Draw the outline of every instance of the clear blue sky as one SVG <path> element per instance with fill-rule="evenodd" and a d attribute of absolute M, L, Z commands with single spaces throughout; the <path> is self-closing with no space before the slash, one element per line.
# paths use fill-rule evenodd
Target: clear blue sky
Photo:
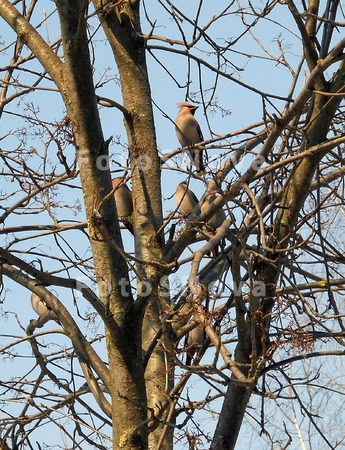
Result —
<path fill-rule="evenodd" d="M 277 38 L 281 40 L 290 64 L 295 67 L 301 56 L 301 46 L 292 30 L 292 23 L 286 5 L 279 5 L 275 19 L 284 18 L 284 28 L 278 27 L 273 21 L 265 22 L 254 30 L 260 39 L 260 44 L 247 34 L 231 51 L 231 62 L 244 70 L 229 72 L 235 80 L 218 80 L 215 96 L 224 110 L 228 110 L 231 114 L 223 116 L 220 110 L 208 111 L 209 128 L 201 105 L 196 114 L 206 139 L 212 138 L 212 134 L 223 134 L 235 131 L 262 120 L 262 97 L 236 82 L 245 83 L 270 94 L 288 96 L 292 77 L 288 69 L 276 62 L 270 61 L 267 52 L 271 52 L 277 57 L 279 53 Z M 162 153 L 167 153 L 179 147 L 172 122 L 177 114 L 177 102 L 185 100 L 188 65 L 184 56 L 162 51 L 154 50 L 154 54 L 162 63 L 165 69 L 149 55 L 147 57 L 153 100 L 170 119 L 166 118 L 158 108 L 154 108 L 158 146 Z M 27 124 L 12 113 L 21 112 L 26 101 L 35 101 L 39 107 L 39 116 L 45 120 L 61 120 L 63 107 L 58 93 L 40 91 L 9 105 L 0 123 L 0 138 L 9 131 Z M 3 330 L 10 335 L 8 342 L 12 340 L 12 334 L 22 336 L 23 332 L 18 329 L 16 313 L 24 329 L 34 315 L 29 303 L 29 293 L 24 289 L 6 280 L 6 298 L 1 310 L 14 312 L 1 318 Z M 176 26 L 156 1 L 146 1 L 146 5 L 151 21 L 157 23 L 153 34 L 175 39 L 181 39 Z M 238 16 L 230 14 L 215 23 L 208 31 L 216 42 L 232 41 L 244 28 Z M 109 47 L 104 41 L 102 34 L 98 33 L 94 46 L 97 57 L 94 78 L 96 84 L 106 70 L 108 76 L 115 76 L 117 72 Z M 68 199 L 62 190 L 55 199 L 67 206 L 58 215 L 73 220 L 84 220 L 81 191 L 68 189 Z M 126 140 L 121 113 L 117 110 L 102 108 L 101 115 L 105 138 L 111 136 L 122 141 Z M 163 169 L 162 184 L 165 214 L 176 207 L 172 197 L 178 183 L 186 177 L 176 172 Z M 209 2 L 205 2 L 198 23 L 203 26 L 215 15 L 224 9 L 229 2 L 223 0 L 216 0 L 210 9 Z M 28 223 L 51 223 L 48 213 L 25 217 L 11 215 L 6 222 L 6 226 Z M 16 247 L 22 249 L 38 245 L 38 251 L 50 255 L 56 252 L 56 245 L 52 238 L 46 238 L 44 242 L 31 240 Z M 98 90 L 98 94 L 121 102 L 121 94 L 117 83 L 113 81 Z M 202 88 L 208 90 L 207 101 L 215 83 L 216 74 L 202 68 Z M 211 51 L 201 39 L 192 53 L 203 57 L 211 65 L 215 65 L 215 56 L 205 53 Z M 193 61 L 191 65 L 192 83 L 189 88 L 191 93 L 198 93 L 200 89 L 199 68 Z M 74 249 L 83 256 L 88 252 L 86 239 L 80 237 L 80 232 L 72 235 Z M 188 17 L 194 17 L 198 2 L 187 2 L 180 0 L 175 2 Z M 40 155 L 44 155 L 44 147 L 38 136 L 29 135 L 24 147 L 28 149 L 33 145 Z M 48 19 L 49 38 L 52 43 L 58 36 L 55 18 Z M 251 436 L 249 428 L 245 428 L 246 436 L 242 435 L 237 450 L 247 450 Z M 64 304 L 72 309 L 73 299 L 66 290 L 56 289 Z M 114 143 L 110 149 L 116 161 L 123 161 L 123 148 Z M 16 138 L 8 137 L 0 143 L 4 149 L 19 145 Z M 192 180 L 192 188 L 198 196 L 202 195 L 204 186 L 200 180 Z M 13 364 L 6 360 L 6 377 L 16 374 L 18 362 Z M 74 216 L 69 206 L 80 200 L 82 211 L 78 217 Z M 1 40 L 7 40 L 12 33 L 2 21 L 1 26 Z M 45 268 L 50 270 L 62 268 L 56 261 L 45 259 Z M 277 114 L 284 104 L 277 100 L 272 100 L 277 110 L 267 103 L 268 110 Z M 124 230 L 123 234 L 127 250 L 133 248 L 131 235 Z M 21 370 L 26 366 L 25 359 L 30 357 L 30 349 L 21 346 L 24 357 L 21 361 Z M 103 327 L 96 323 L 94 328 L 84 330 L 88 334 L 103 333 Z M 44 16 L 42 7 L 38 5 L 35 20 L 39 24 Z M 0 66 L 8 64 L 11 48 L 4 56 L 0 55 Z M 143 13 L 143 33 L 149 33 L 152 27 L 145 21 Z M 54 2 L 45 2 L 44 7 L 47 15 L 54 6 Z M 187 29 L 187 39 L 191 38 L 192 29 L 184 21 L 181 25 Z M 79 296 L 78 306 L 84 311 L 88 307 Z M 195 380 L 193 394 L 199 393 L 200 381 Z M 39 30 L 43 36 L 48 37 L 44 23 Z M 169 45 L 157 40 L 150 41 L 150 45 Z M 0 236 L 2 243 L 6 244 L 12 237 Z M 68 345 L 67 341 L 59 337 L 58 345 Z M 255 449 L 267 448 L 262 444 L 255 442 Z M 187 271 L 180 270 L 178 277 L 187 275 Z M 54 88 L 51 82 L 43 82 L 44 86 Z M 175 80 L 168 76 L 166 70 L 173 73 Z M 56 326 L 51 322 L 43 330 Z M 76 272 L 71 268 L 70 274 L 74 277 Z M 211 432 L 215 422 L 209 422 Z M 105 350 L 98 344 L 100 354 Z M 13 198 L 9 198 L 8 204 L 13 204 Z M 51 337 L 47 336 L 43 341 L 48 342 Z M 37 160 L 37 165 L 42 164 L 42 159 Z M 254 55 L 248 59 L 244 54 Z M 295 414 L 302 420 L 298 410 Z M 53 150 L 50 158 L 55 159 Z M 236 144 L 236 137 L 230 143 Z M 259 428 L 253 421 L 253 428 Z M 21 74 L 23 83 L 26 76 Z M 174 45 L 171 49 L 180 48 Z M 303 82 L 302 76 L 298 83 Z M 15 198 L 20 198 L 20 192 Z"/>

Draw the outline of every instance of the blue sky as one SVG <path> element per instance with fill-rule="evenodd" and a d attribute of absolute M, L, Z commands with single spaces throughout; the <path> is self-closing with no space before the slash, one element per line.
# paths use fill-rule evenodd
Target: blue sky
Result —
<path fill-rule="evenodd" d="M 278 57 L 280 53 L 278 40 L 285 49 L 288 62 L 295 68 L 301 57 L 301 47 L 286 5 L 278 5 L 273 19 L 280 20 L 284 17 L 284 27 L 278 26 L 273 20 L 265 21 L 253 30 L 259 38 L 260 42 L 248 34 L 237 44 L 233 46 L 229 56 L 233 64 L 243 70 L 239 71 L 228 69 L 233 79 L 217 80 L 217 89 L 213 91 L 216 79 L 216 73 L 201 68 L 201 78 L 196 62 L 191 63 L 191 83 L 188 90 L 199 100 L 200 85 L 207 91 L 205 97 L 206 103 L 212 95 L 229 114 L 223 114 L 220 109 L 210 107 L 206 110 L 208 122 L 201 104 L 196 114 L 206 139 L 215 134 L 234 132 L 263 119 L 261 95 L 243 87 L 238 82 L 247 84 L 272 95 L 288 96 L 292 78 L 291 72 L 281 64 L 269 59 L 268 51 Z M 177 103 L 185 100 L 188 65 L 184 56 L 152 49 L 154 55 L 159 58 L 165 69 L 148 54 L 147 58 L 153 101 L 158 105 L 154 109 L 158 148 L 163 155 L 179 147 L 172 121 L 177 115 Z M 43 91 L 39 91 L 9 105 L 0 123 L 0 138 L 10 131 L 28 124 L 14 115 L 21 111 L 26 101 L 34 102 L 39 107 L 38 116 L 47 121 L 60 120 L 65 111 L 58 93 Z M 29 304 L 29 292 L 6 280 L 6 297 L 2 309 L 14 312 L 2 318 L 6 333 L 12 338 L 12 334 L 22 336 L 18 320 L 24 329 L 29 320 L 35 317 Z M 96 85 L 105 74 L 115 79 L 98 90 L 98 94 L 121 103 L 121 92 L 116 80 L 117 72 L 112 55 L 101 33 L 97 33 L 94 45 L 96 60 L 94 78 Z M 126 140 L 121 112 L 103 107 L 100 111 L 105 138 L 115 137 L 110 149 L 115 161 L 124 162 L 125 148 L 115 143 L 118 138 L 124 145 Z M 84 220 L 81 191 L 77 189 L 69 189 L 67 197 L 63 190 L 56 194 L 56 201 L 61 203 L 56 210 L 56 215 L 73 220 Z M 181 39 L 176 25 L 157 2 L 146 1 L 145 5 L 152 22 L 157 21 L 154 34 L 165 36 L 171 39 Z M 208 31 L 216 42 L 231 41 L 245 29 L 238 15 L 231 13 L 211 26 Z M 37 251 L 46 255 L 44 268 L 57 271 L 62 269 L 57 262 L 48 258 L 53 253 L 62 254 L 51 237 L 38 240 L 30 240 L 13 246 L 19 250 L 31 249 L 37 245 Z M 172 197 L 178 183 L 187 177 L 183 174 L 163 168 L 162 185 L 165 214 L 176 207 Z M 28 159 L 39 167 L 44 163 L 45 146 L 40 136 L 29 135 L 22 145 L 23 153 L 28 152 Z M 228 1 L 218 0 L 210 8 L 208 2 L 204 2 L 198 23 L 203 26 L 228 5 Z M 36 216 L 32 214 L 21 217 L 13 215 L 7 219 L 6 226 L 23 224 L 27 220 L 31 223 L 51 223 L 51 218 L 46 212 Z M 88 254 L 88 241 L 77 232 L 71 232 L 68 236 L 76 252 L 83 256 Z M 55 17 L 48 18 L 48 25 L 42 24 L 38 30 L 52 42 L 58 37 Z M 210 54 L 210 48 L 200 39 L 196 50 L 190 50 L 194 55 L 203 57 L 207 63 L 215 66 L 215 56 Z M 198 2 L 187 2 L 180 0 L 174 3 L 190 18 L 195 17 Z M 74 304 L 71 294 L 64 289 L 55 289 L 64 303 L 72 309 Z M 0 141 L 2 148 L 18 147 L 19 142 L 17 138 L 9 136 Z M 267 111 L 277 113 L 285 106 L 283 101 L 272 99 L 273 106 L 267 103 Z M 192 180 L 192 188 L 200 198 L 205 186 L 201 180 Z M 7 25 L 1 24 L 1 41 L 13 36 Z M 133 246 L 132 237 L 124 230 L 123 235 L 126 249 L 131 250 Z M 102 326 L 96 323 L 84 332 L 91 334 L 103 333 Z M 54 146 L 48 149 L 51 164 L 57 164 L 57 171 L 62 170 L 57 163 Z M 34 23 L 40 23 L 44 17 L 44 8 L 38 5 Z M 13 49 L 8 49 L 4 57 L 0 59 L 0 66 L 7 64 Z M 184 19 L 181 24 L 187 31 L 187 39 L 191 38 L 193 30 Z M 89 308 L 79 295 L 77 303 L 83 313 Z M 76 217 L 71 206 L 80 201 L 81 213 Z M 143 33 L 150 33 L 151 27 L 143 15 Z M 22 73 L 21 80 L 27 84 L 36 78 Z M 238 450 L 248 449 L 248 440 L 241 436 L 243 444 L 239 444 Z M 15 374 L 16 365 L 9 363 L 6 375 Z M 47 17 L 54 2 L 43 2 Z M 158 40 L 151 40 L 149 45 L 171 47 Z M 23 353 L 30 364 L 30 349 L 23 346 Z M 21 197 L 21 191 L 9 198 L 8 204 Z M 199 394 L 199 380 L 195 380 L 193 394 Z M 65 339 L 60 337 L 56 347 L 68 345 Z M 66 151 L 67 158 L 73 158 L 73 148 L 69 147 Z M 302 86 L 304 78 L 302 70 L 297 86 Z M 178 277 L 187 276 L 187 268 L 179 272 Z M 2 243 L 7 243 L 13 238 L 1 236 Z M 54 88 L 51 82 L 45 81 L 42 86 Z M 234 146 L 239 139 L 235 137 L 228 141 Z M 71 277 L 76 275 L 75 269 L 70 269 Z M 99 344 L 99 353 L 104 352 L 104 348 Z M 94 27 L 98 24 L 95 19 L 91 23 Z M 33 147 L 39 156 L 34 157 Z M 36 62 L 30 66 L 37 69 Z M 48 342 L 50 337 L 46 336 L 44 342 Z M 179 49 L 178 44 L 170 49 Z M 174 78 L 168 75 L 167 71 L 171 72 Z M 251 436 L 247 427 L 245 433 Z M 211 421 L 210 430 L 215 425 Z M 260 445 L 255 441 L 256 449 Z M 300 419 L 300 412 L 295 413 Z M 82 274 L 77 273 L 79 280 Z"/>

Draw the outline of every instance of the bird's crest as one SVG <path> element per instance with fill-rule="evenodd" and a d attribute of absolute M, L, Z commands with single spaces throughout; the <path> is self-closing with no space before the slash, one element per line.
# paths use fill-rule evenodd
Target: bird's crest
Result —
<path fill-rule="evenodd" d="M 196 106 L 187 102 L 181 102 L 177 103 L 177 106 L 181 108 L 184 107 L 188 108 L 192 111 L 194 111 L 199 107 L 197 106 Z"/>

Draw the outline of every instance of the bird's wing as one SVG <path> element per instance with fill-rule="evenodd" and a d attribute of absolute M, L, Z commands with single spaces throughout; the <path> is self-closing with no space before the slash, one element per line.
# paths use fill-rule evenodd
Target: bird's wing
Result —
<path fill-rule="evenodd" d="M 199 124 L 197 121 L 197 132 L 199 136 L 200 140 L 200 142 L 204 141 L 204 138 Z"/>
<path fill-rule="evenodd" d="M 195 202 L 197 205 L 199 202 L 199 201 L 194 192 L 190 190 L 189 189 L 190 193 L 190 194 L 192 198 Z"/>

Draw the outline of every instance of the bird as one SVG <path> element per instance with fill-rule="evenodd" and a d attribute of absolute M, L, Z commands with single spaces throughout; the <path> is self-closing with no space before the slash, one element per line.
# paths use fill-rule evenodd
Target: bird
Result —
<path fill-rule="evenodd" d="M 219 208 L 209 220 L 208 219 L 207 225 L 214 230 L 220 227 L 226 219 L 226 216 L 223 208 Z M 210 191 L 205 197 L 201 206 L 201 213 L 205 212 L 209 207 L 215 200 L 217 198 L 216 191 Z M 216 246 L 212 249 L 212 253 L 215 258 L 219 255 L 219 246 L 217 243 Z"/>
<path fill-rule="evenodd" d="M 200 213 L 200 208 L 198 199 L 192 190 L 190 190 L 186 181 L 182 181 L 177 187 L 175 194 L 175 201 L 178 209 L 180 213 L 184 215 L 189 217 L 194 214 L 197 217 Z"/>
<path fill-rule="evenodd" d="M 198 325 L 189 332 L 186 342 L 187 353 L 186 358 L 186 365 L 191 365 L 191 363 L 196 352 L 201 348 L 204 343 L 206 339 L 206 335 L 205 328 L 199 325 Z"/>
<path fill-rule="evenodd" d="M 32 307 L 39 317 L 39 319 L 43 318 L 45 322 L 52 320 L 57 321 L 55 322 L 60 323 L 56 315 L 46 304 L 37 294 L 33 293 L 31 295 L 31 303 Z"/>
<path fill-rule="evenodd" d="M 203 150 L 192 148 L 197 144 L 204 140 L 200 126 L 194 115 L 198 106 L 193 105 L 186 102 L 177 103 L 180 108 L 175 123 L 176 134 L 179 142 L 182 147 L 189 147 L 189 153 L 194 164 L 195 165 L 197 174 L 205 174 L 205 166 L 203 160 Z"/>
<path fill-rule="evenodd" d="M 132 221 L 133 208 L 132 193 L 124 181 L 123 177 L 115 177 L 112 181 L 114 192 L 115 201 L 117 210 L 118 217 L 119 219 L 131 233 L 134 236 L 134 231 Z"/>
<path fill-rule="evenodd" d="M 196 306 L 195 302 L 200 305 L 197 308 L 197 315 L 191 318 L 198 322 L 196 327 L 190 330 L 186 338 L 185 344 L 185 348 L 187 352 L 186 360 L 186 364 L 190 365 L 194 356 L 204 344 L 207 336 L 205 327 L 209 321 L 209 293 L 208 286 L 203 283 L 199 282 L 191 288 L 190 304 L 192 308 Z"/>

